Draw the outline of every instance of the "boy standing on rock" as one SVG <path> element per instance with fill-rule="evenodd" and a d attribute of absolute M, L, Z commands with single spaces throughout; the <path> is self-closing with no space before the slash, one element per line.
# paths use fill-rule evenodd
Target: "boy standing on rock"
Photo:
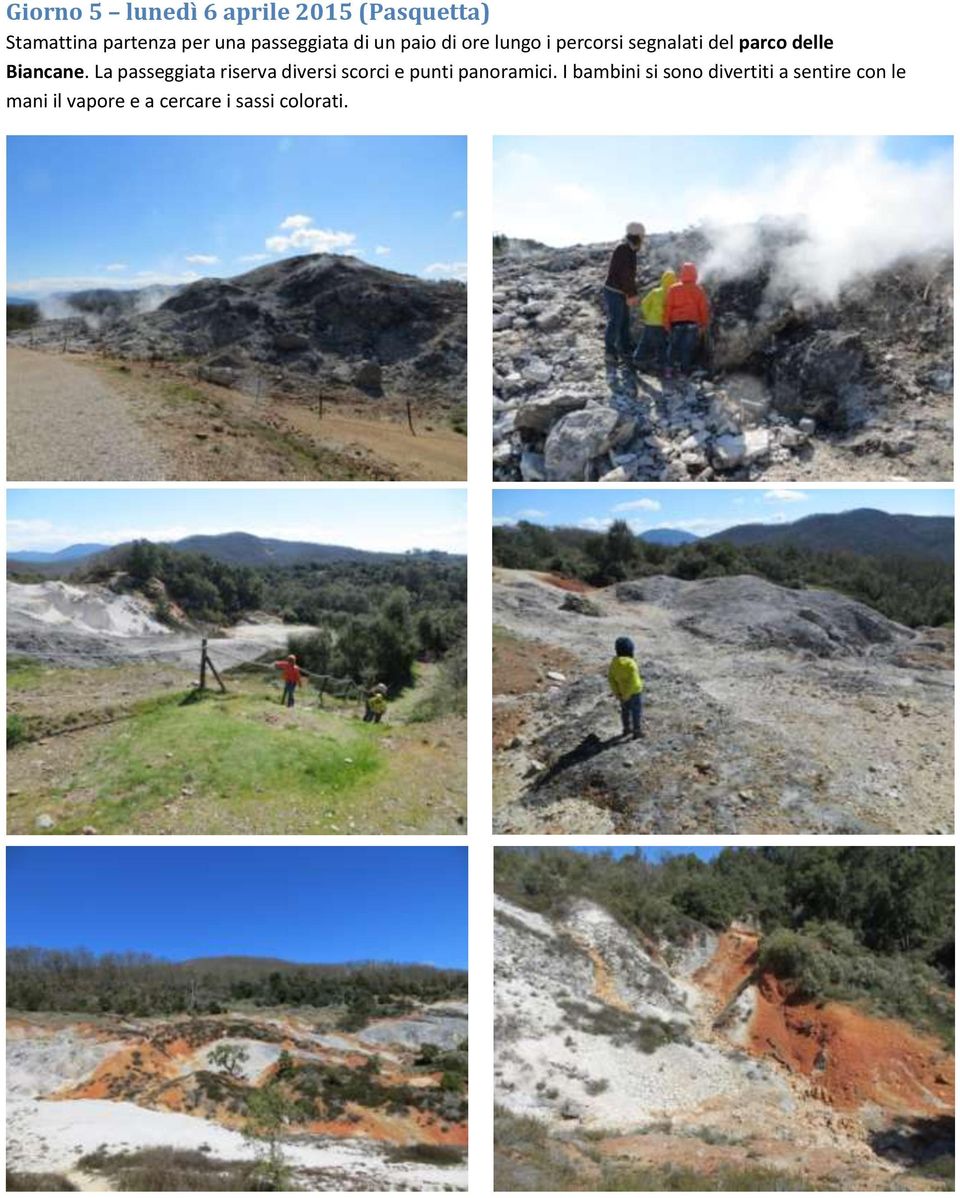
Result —
<path fill-rule="evenodd" d="M 641 725 L 642 711 L 642 694 L 644 685 L 634 654 L 634 645 L 631 639 L 625 636 L 617 638 L 615 645 L 615 656 L 611 662 L 608 671 L 608 680 L 611 690 L 620 703 L 623 736 L 638 740 L 643 734 Z"/>
<path fill-rule="evenodd" d="M 637 255 L 642 245 L 645 234 L 644 225 L 638 222 L 632 222 L 627 225 L 624 240 L 617 245 L 611 257 L 603 292 L 607 318 L 605 341 L 605 349 L 607 360 L 614 363 L 621 357 L 630 365 L 633 349 L 630 327 L 630 308 L 637 305 Z"/>

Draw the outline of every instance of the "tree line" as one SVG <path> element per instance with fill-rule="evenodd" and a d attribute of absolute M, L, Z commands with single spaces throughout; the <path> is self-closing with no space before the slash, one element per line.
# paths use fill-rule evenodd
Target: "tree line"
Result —
<path fill-rule="evenodd" d="M 85 571 L 88 578 L 104 582 L 122 569 L 140 590 L 159 580 L 163 589 L 155 596 L 156 614 L 162 621 L 170 622 L 174 603 L 192 619 L 224 626 L 253 610 L 266 610 L 285 623 L 314 625 L 318 632 L 290 638 L 289 648 L 309 672 L 350 679 L 361 685 L 382 680 L 393 693 L 411 684 L 417 659 L 440 661 L 449 657 L 458 662 L 465 652 L 467 571 L 465 559 L 414 555 L 374 561 L 337 560 L 263 567 L 229 565 L 202 554 L 188 553 L 140 539 Z M 456 676 L 458 667 L 446 672 Z"/>
<path fill-rule="evenodd" d="M 548 914 L 561 914 L 573 898 L 594 900 L 625 925 L 654 941 L 675 945 L 704 927 L 720 931 L 736 920 L 747 921 L 763 933 L 760 964 L 797 981 L 800 990 L 810 995 L 869 996 L 881 1010 L 930 1024 L 947 1033 L 954 1018 L 942 994 L 943 985 L 954 985 L 954 865 L 952 851 L 935 847 L 824 847 L 725 848 L 710 861 L 688 852 L 652 862 L 639 849 L 615 860 L 611 855 L 549 849 L 497 849 L 495 857 L 496 891 L 520 905 Z"/>
<path fill-rule="evenodd" d="M 866 604 L 887 617 L 909 627 L 945 625 L 954 619 L 954 583 L 952 563 L 906 554 L 863 554 L 840 550 L 814 550 L 787 544 L 736 546 L 728 542 L 703 540 L 675 547 L 643 541 L 622 519 L 602 533 L 572 528 L 547 528 L 526 521 L 493 529 L 493 559 L 496 566 L 554 573 L 602 586 L 629 579 L 661 574 L 687 580 L 751 574 L 788 588 L 827 587 Z"/>
<path fill-rule="evenodd" d="M 341 1027 L 360 1028 L 373 1016 L 403 1013 L 418 1004 L 467 998 L 467 972 L 420 965 L 381 963 L 334 965 L 301 965 L 241 958 L 210 959 L 198 962 L 174 963 L 140 952 L 96 954 L 84 949 L 65 950 L 34 947 L 14 947 L 7 950 L 7 1004 L 14 1010 L 107 1013 L 132 1016 L 169 1015 L 187 1013 L 220 1014 L 239 1002 L 262 1007 L 281 1006 L 342 1008 Z"/>

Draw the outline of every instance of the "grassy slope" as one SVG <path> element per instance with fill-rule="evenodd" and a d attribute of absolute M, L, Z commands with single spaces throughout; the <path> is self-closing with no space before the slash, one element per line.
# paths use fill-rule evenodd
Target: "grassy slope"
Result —
<path fill-rule="evenodd" d="M 124 672 L 130 716 L 104 726 L 48 738 L 15 748 L 8 757 L 8 822 L 11 832 L 36 832 L 35 818 L 42 811 L 55 820 L 51 833 L 75 833 L 90 825 L 100 833 L 263 834 L 393 832 L 455 833 L 464 830 L 457 817 L 465 812 L 465 763 L 463 721 L 453 718 L 420 725 L 402 722 L 417 690 L 390 707 L 385 724 L 369 727 L 356 718 L 356 707 L 317 709 L 311 696 L 291 711 L 280 707 L 277 686 L 249 673 L 229 677 L 226 697 L 210 693 L 199 702 L 183 702 L 189 690 L 169 687 L 162 694 L 147 697 L 150 667 Z M 90 691 L 106 682 L 105 671 L 41 670 L 17 671 L 15 707 L 23 713 L 41 712 L 62 726 L 66 707 L 98 708 Z"/>

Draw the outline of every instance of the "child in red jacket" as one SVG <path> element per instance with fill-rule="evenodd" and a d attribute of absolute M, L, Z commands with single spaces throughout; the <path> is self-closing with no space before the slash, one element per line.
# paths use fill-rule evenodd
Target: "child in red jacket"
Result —
<path fill-rule="evenodd" d="M 697 282 L 697 268 L 692 262 L 682 264 L 680 271 L 680 280 L 667 291 L 664 309 L 663 326 L 669 337 L 669 362 L 671 367 L 677 368 L 683 373 L 689 372 L 700 337 L 708 330 L 710 315 L 709 304 L 705 291 Z"/>
<path fill-rule="evenodd" d="M 281 701 L 282 705 L 289 707 L 294 707 L 296 689 L 302 685 L 302 679 L 307 673 L 298 667 L 295 655 L 291 654 L 285 659 L 274 663 L 274 667 L 282 671 L 284 684 L 283 695 Z"/>

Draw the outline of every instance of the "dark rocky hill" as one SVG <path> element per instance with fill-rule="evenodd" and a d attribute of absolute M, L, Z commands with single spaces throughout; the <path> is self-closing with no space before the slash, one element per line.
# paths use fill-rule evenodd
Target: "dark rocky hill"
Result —
<path fill-rule="evenodd" d="M 371 398 L 408 396 L 449 407 L 466 401 L 466 286 L 453 281 L 432 282 L 372 266 L 357 259 L 338 255 L 309 255 L 282 260 L 229 279 L 207 278 L 183 287 L 162 299 L 137 292 L 83 292 L 57 298 L 65 319 L 45 321 L 19 336 L 20 343 L 53 346 L 69 335 L 71 346 L 125 358 L 195 361 L 202 376 L 215 383 L 252 391 L 260 380 L 273 389 L 315 398 L 320 388 L 351 392 Z"/>

